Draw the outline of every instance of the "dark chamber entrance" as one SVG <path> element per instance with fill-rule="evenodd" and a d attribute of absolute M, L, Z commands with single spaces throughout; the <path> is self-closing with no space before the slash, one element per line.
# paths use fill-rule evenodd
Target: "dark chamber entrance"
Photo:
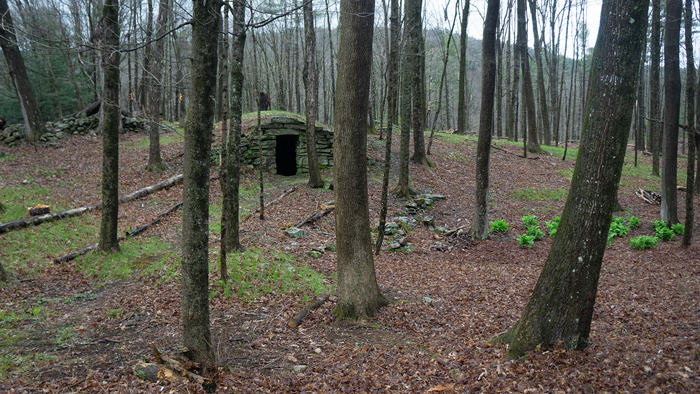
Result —
<path fill-rule="evenodd" d="M 296 175 L 297 171 L 296 154 L 296 147 L 298 139 L 298 135 L 278 135 L 276 138 L 276 161 L 277 173 L 278 175 L 289 176 Z"/>

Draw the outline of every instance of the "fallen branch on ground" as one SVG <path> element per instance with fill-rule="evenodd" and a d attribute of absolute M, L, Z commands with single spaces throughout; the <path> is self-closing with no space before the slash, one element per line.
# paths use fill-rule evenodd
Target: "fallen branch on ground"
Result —
<path fill-rule="evenodd" d="M 268 203 L 264 204 L 265 209 L 266 208 L 271 205 L 278 202 L 288 195 L 295 191 L 297 187 L 295 186 L 285 190 L 275 199 L 268 202 Z M 260 211 L 260 210 L 259 206 L 256 210 L 249 214 L 243 217 L 240 221 L 240 223 L 242 223 L 246 221 L 251 217 Z"/>
<path fill-rule="evenodd" d="M 294 227 L 300 228 L 302 226 L 307 223 L 311 224 L 315 222 L 321 218 L 327 215 L 331 212 L 333 211 L 334 207 L 332 207 L 320 213 L 315 213 L 310 215 L 295 225 Z"/>
<path fill-rule="evenodd" d="M 287 325 L 293 329 L 298 327 L 302 319 L 313 309 L 318 308 L 329 299 L 329 294 L 324 294 L 309 304 L 297 315 L 288 321 Z"/>
<path fill-rule="evenodd" d="M 635 194 L 637 196 L 649 204 L 656 205 L 656 204 L 660 204 L 661 200 L 661 196 L 659 194 L 652 192 L 647 191 L 640 188 L 639 189 Z"/>
<path fill-rule="evenodd" d="M 37 225 L 49 221 L 61 219 L 81 215 L 96 209 L 101 209 L 102 203 L 98 203 L 57 213 L 51 213 L 22 219 L 10 222 L 4 224 L 0 224 L 0 234 L 30 226 L 31 225 Z M 153 185 L 145 187 L 125 196 L 119 198 L 119 203 L 125 203 L 148 195 L 161 190 L 169 188 L 183 181 L 183 174 L 180 174 Z"/>
<path fill-rule="evenodd" d="M 156 363 L 138 363 L 133 368 L 134 374 L 142 379 L 156 382 L 163 381 L 174 383 L 189 381 L 199 383 L 206 392 L 213 392 L 216 388 L 216 383 L 211 380 L 191 371 L 193 369 L 199 368 L 199 364 L 193 362 L 188 360 L 181 360 L 176 358 L 161 354 L 154 345 L 150 345 L 154 352 Z"/>

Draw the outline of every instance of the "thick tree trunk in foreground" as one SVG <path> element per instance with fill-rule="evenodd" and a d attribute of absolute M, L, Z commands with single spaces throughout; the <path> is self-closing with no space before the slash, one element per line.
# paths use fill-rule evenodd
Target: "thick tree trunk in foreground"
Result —
<path fill-rule="evenodd" d="M 315 135 L 315 127 L 318 104 L 318 74 L 316 66 L 316 41 L 312 0 L 307 0 L 303 6 L 305 30 L 306 52 L 305 63 L 303 72 L 303 76 L 305 87 L 306 124 L 307 152 L 309 172 L 309 177 L 308 186 L 311 188 L 322 188 L 324 184 L 320 171 L 316 150 Z"/>
<path fill-rule="evenodd" d="M 686 0 L 684 20 L 685 24 L 685 38 L 687 67 L 686 68 L 686 101 L 687 105 L 688 139 L 688 159 L 686 175 L 687 179 L 686 184 L 686 213 L 682 243 L 683 246 L 690 246 L 693 232 L 694 212 L 693 200 L 694 198 L 694 192 L 693 187 L 695 175 L 695 157 L 696 155 L 694 134 L 696 130 L 695 108 L 696 104 L 695 99 L 695 95 L 696 71 L 694 63 L 692 35 L 692 1 Z"/>
<path fill-rule="evenodd" d="M 680 63 L 679 52 L 680 32 L 683 4 L 681 0 L 668 0 L 666 10 L 667 15 L 665 26 L 664 49 L 664 106 L 662 180 L 661 220 L 666 221 L 669 226 L 678 223 L 677 206 L 677 168 L 678 134 L 680 110 L 681 88 Z"/>
<path fill-rule="evenodd" d="M 493 126 L 493 117 L 496 71 L 496 31 L 498 23 L 499 9 L 499 0 L 489 0 L 484 27 L 482 46 L 482 103 L 480 113 L 479 133 L 477 147 L 475 204 L 473 220 L 471 225 L 470 234 L 477 239 L 486 239 L 488 235 L 488 201 L 489 179 L 489 164 Z"/>
<path fill-rule="evenodd" d="M 23 58 L 19 48 L 11 15 L 8 7 L 7 0 L 0 0 L 0 16 L 2 24 L 0 26 L 0 46 L 7 62 L 8 71 L 13 83 L 20 105 L 23 117 L 25 129 L 25 136 L 29 142 L 33 142 L 38 141 L 41 136 L 45 131 L 45 125 L 42 119 L 41 114 L 28 77 Z"/>
<path fill-rule="evenodd" d="M 207 367 L 214 366 L 215 360 L 211 340 L 209 316 L 208 261 L 209 211 L 209 170 L 217 65 L 217 31 L 219 10 L 214 2 L 203 3 L 198 1 L 193 1 L 192 54 L 192 78 L 190 86 L 192 93 L 188 108 L 184 130 L 184 156 L 182 272 L 181 277 L 183 336 L 184 346 L 189 349 L 191 358 Z"/>
<path fill-rule="evenodd" d="M 545 265 L 521 318 L 508 332 L 499 338 L 510 344 L 508 358 L 516 358 L 540 345 L 544 347 L 560 345 L 574 349 L 582 349 L 588 345 L 591 324 L 600 272 L 623 164 L 635 98 L 636 82 L 646 27 L 648 0 L 605 0 L 602 7 L 600 27 L 591 70 L 589 97 L 579 153 L 562 219 Z"/>
<path fill-rule="evenodd" d="M 165 167 L 162 161 L 159 138 L 160 113 L 163 85 L 162 77 L 163 65 L 164 51 L 165 33 L 168 22 L 169 4 L 169 0 L 160 0 L 156 37 L 161 37 L 155 44 L 155 49 L 153 53 L 153 61 L 151 65 L 152 74 L 151 81 L 151 91 L 149 95 L 150 128 L 149 135 L 149 160 L 146 169 L 149 171 L 163 171 Z"/>
<path fill-rule="evenodd" d="M 467 36 L 468 20 L 469 14 L 470 0 L 465 0 L 462 16 L 460 35 L 459 71 L 458 94 L 458 106 L 457 110 L 458 114 L 457 127 L 456 134 L 466 134 L 466 97 L 466 62 Z"/>
<path fill-rule="evenodd" d="M 103 205 L 100 230 L 99 250 L 113 252 L 119 251 L 117 226 L 118 222 L 119 150 L 119 127 L 121 119 L 119 103 L 120 83 L 119 62 L 120 64 L 119 39 L 118 0 L 106 0 L 103 7 L 103 17 L 104 21 L 101 44 L 101 60 L 103 72 L 103 93 L 100 124 L 103 137 L 102 199 Z"/>
<path fill-rule="evenodd" d="M 370 75 L 367 71 L 371 67 L 372 49 L 374 0 L 342 0 L 340 22 L 341 29 L 338 57 L 338 85 L 335 110 L 334 185 L 337 251 L 338 290 L 339 300 L 333 313 L 340 317 L 366 318 L 372 316 L 386 302 L 377 285 L 371 245 L 368 204 L 366 147 L 367 143 L 366 122 L 370 80 Z"/>

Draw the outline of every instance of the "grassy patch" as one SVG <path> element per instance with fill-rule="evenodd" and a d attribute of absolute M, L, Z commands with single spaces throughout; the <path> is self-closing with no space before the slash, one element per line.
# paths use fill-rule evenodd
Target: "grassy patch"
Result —
<path fill-rule="evenodd" d="M 168 245 L 153 237 L 132 238 L 121 244 L 120 252 L 115 254 L 108 254 L 94 251 L 76 259 L 76 268 L 84 275 L 91 278 L 96 278 L 103 281 L 128 279 L 137 274 L 157 277 L 162 280 L 176 276 L 179 264 L 175 263 L 176 259 Z"/>
<path fill-rule="evenodd" d="M 246 303 L 252 303 L 256 298 L 270 294 L 282 294 L 299 293 L 301 301 L 306 302 L 318 295 L 331 292 L 332 286 L 325 275 L 317 272 L 290 256 L 282 253 L 272 254 L 258 250 L 252 250 L 231 255 L 228 267 L 231 277 L 229 283 L 221 283 L 213 288 L 210 296 L 215 297 L 220 295 L 226 298 L 237 298 Z"/>
<path fill-rule="evenodd" d="M 11 372 L 23 373 L 38 368 L 42 365 L 52 363 L 55 358 L 55 356 L 48 355 L 44 353 L 28 354 L 23 354 L 6 355 L 0 355 L 0 381 L 8 378 Z"/>
<path fill-rule="evenodd" d="M 544 150 L 552 154 L 552 156 L 559 158 L 563 157 L 565 149 L 564 147 L 546 146 L 541 146 Z M 578 149 L 568 148 L 566 154 L 568 159 L 572 159 L 575 161 L 578 155 Z"/>
<path fill-rule="evenodd" d="M 88 214 L 83 216 L 68 218 L 53 222 L 45 223 L 39 226 L 32 226 L 19 231 L 13 231 L 4 235 L 3 246 L 0 250 L 0 257 L 6 269 L 22 272 L 32 271 L 39 272 L 42 267 L 48 263 L 50 259 L 87 246 L 89 242 L 97 242 L 99 219 Z"/>
<path fill-rule="evenodd" d="M 39 204 L 51 205 L 53 212 L 58 210 L 63 204 L 55 205 L 51 197 L 51 192 L 48 188 L 35 186 L 29 184 L 3 188 L 0 192 L 0 200 L 6 208 L 4 213 L 0 214 L 0 222 L 4 223 L 20 219 L 27 216 L 27 207 L 33 206 Z"/>
<path fill-rule="evenodd" d="M 533 188 L 522 188 L 513 192 L 512 196 L 519 199 L 527 201 L 561 201 L 568 191 L 564 189 Z"/>

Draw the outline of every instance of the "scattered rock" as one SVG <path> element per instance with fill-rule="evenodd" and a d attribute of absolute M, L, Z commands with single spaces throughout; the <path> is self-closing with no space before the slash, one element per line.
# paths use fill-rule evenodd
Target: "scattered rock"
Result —
<path fill-rule="evenodd" d="M 286 234 L 296 239 L 301 238 L 306 238 L 307 234 L 305 230 L 298 228 L 294 227 L 290 227 L 285 230 Z"/>
<path fill-rule="evenodd" d="M 317 250 L 311 250 L 307 252 L 307 255 L 313 258 L 319 258 L 322 256 L 322 252 L 321 252 Z"/>
<path fill-rule="evenodd" d="M 306 365 L 296 365 L 294 366 L 293 367 L 293 371 L 299 373 L 303 372 L 304 370 L 308 368 L 308 366 Z"/>

